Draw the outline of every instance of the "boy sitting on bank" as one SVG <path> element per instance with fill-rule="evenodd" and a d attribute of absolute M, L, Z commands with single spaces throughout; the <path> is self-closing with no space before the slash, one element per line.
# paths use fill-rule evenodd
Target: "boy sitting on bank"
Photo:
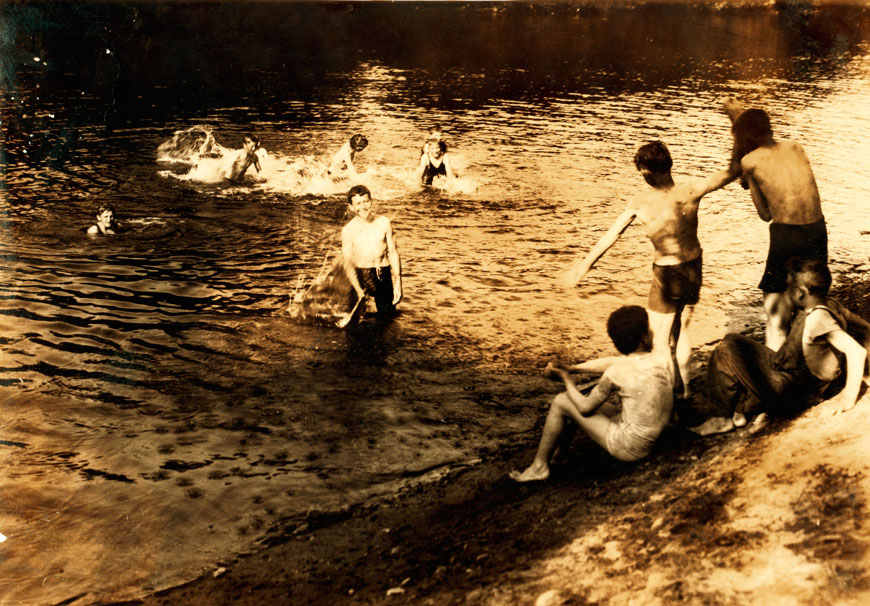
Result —
<path fill-rule="evenodd" d="M 114 208 L 108 205 L 101 205 L 98 209 L 96 216 L 96 224 L 89 227 L 85 232 L 89 235 L 115 235 L 120 229 L 120 225 L 116 222 Z"/>
<path fill-rule="evenodd" d="M 368 188 L 362 185 L 356 185 L 347 192 L 348 209 L 355 215 L 343 228 L 341 234 L 344 266 L 349 280 L 360 298 L 369 293 L 374 296 L 379 318 L 386 318 L 395 314 L 395 306 L 401 301 L 403 294 L 401 264 L 395 243 L 390 219 L 382 215 L 377 215 L 372 212 L 371 194 Z"/>
<path fill-rule="evenodd" d="M 261 171 L 258 155 L 257 157 L 256 152 L 259 147 L 259 139 L 254 135 L 249 133 L 244 136 L 243 143 L 243 148 L 239 151 L 238 156 L 232 164 L 228 178 L 231 181 L 240 181 L 250 166 L 253 165 L 258 173 Z"/>
<path fill-rule="evenodd" d="M 670 354 L 652 350 L 652 338 L 646 309 L 639 306 L 624 306 L 612 313 L 607 322 L 608 334 L 621 355 L 602 358 L 567 367 L 549 363 L 544 372 L 546 376 L 563 380 L 566 390 L 553 399 L 545 423 L 538 449 L 532 464 L 522 472 L 514 471 L 508 475 L 517 482 L 545 480 L 549 477 L 549 462 L 558 446 L 566 445 L 572 434 L 565 421 L 572 420 L 611 455 L 620 461 L 636 461 L 648 455 L 661 432 L 669 421 L 673 405 L 674 370 Z M 570 376 L 569 371 L 603 373 L 599 382 L 587 397 L 582 394 Z M 619 400 L 618 404 L 606 403 L 612 394 Z"/>
<path fill-rule="evenodd" d="M 748 186 L 759 217 L 769 223 L 770 241 L 765 271 L 759 286 L 763 293 L 763 303 L 767 318 L 765 337 L 766 346 L 776 352 L 784 342 L 788 332 L 788 323 L 793 311 L 787 290 L 785 265 L 791 257 L 813 258 L 826 264 L 828 247 L 826 224 L 821 208 L 819 193 L 807 155 L 801 145 L 792 141 L 774 140 L 769 118 L 761 108 L 744 110 L 738 100 L 731 98 L 724 100 L 725 110 L 733 122 L 732 130 L 734 137 L 734 163 L 741 171 Z"/>
<path fill-rule="evenodd" d="M 357 153 L 362 151 L 368 146 L 368 140 L 361 134 L 355 134 L 347 141 L 342 146 L 336 153 L 333 158 L 326 173 L 335 179 L 345 176 L 356 179 L 359 175 L 354 165 L 354 159 Z"/>
<path fill-rule="evenodd" d="M 689 366 L 691 351 L 688 329 L 699 294 L 702 281 L 702 251 L 697 235 L 699 202 L 703 196 L 724 186 L 739 175 L 735 169 L 722 170 L 705 179 L 694 179 L 676 185 L 671 175 L 672 160 L 667 147 L 659 140 L 640 146 L 634 158 L 635 165 L 651 188 L 643 191 L 633 197 L 623 212 L 581 262 L 576 263 L 566 275 L 566 283 L 572 287 L 582 281 L 597 260 L 611 247 L 630 224 L 637 219 L 642 224 L 654 247 L 653 280 L 649 295 L 650 323 L 654 340 L 654 348 L 670 352 L 670 338 L 673 330 L 676 343 L 676 362 L 683 387 L 682 397 L 690 397 Z"/>
<path fill-rule="evenodd" d="M 708 387 L 711 401 L 721 416 L 715 416 L 692 430 L 702 435 L 723 432 L 746 424 L 746 417 L 760 416 L 762 422 L 768 412 L 787 413 L 829 394 L 829 387 L 842 373 L 841 357 L 845 357 L 846 374 L 845 385 L 839 393 L 829 400 L 837 412 L 846 411 L 855 406 L 864 374 L 867 351 L 870 347 L 870 324 L 827 295 L 832 281 L 827 264 L 815 259 L 794 259 L 789 261 L 787 271 L 787 295 L 792 306 L 798 310 L 782 347 L 776 352 L 743 335 L 729 333 L 712 352 L 708 368 Z"/>

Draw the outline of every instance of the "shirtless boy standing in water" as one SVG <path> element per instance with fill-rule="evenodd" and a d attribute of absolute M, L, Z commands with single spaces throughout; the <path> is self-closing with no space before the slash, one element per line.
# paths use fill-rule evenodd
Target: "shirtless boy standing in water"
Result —
<path fill-rule="evenodd" d="M 697 235 L 699 201 L 704 195 L 722 187 L 737 177 L 736 169 L 723 170 L 705 179 L 696 179 L 675 185 L 671 175 L 672 159 L 666 146 L 659 140 L 641 146 L 634 157 L 635 165 L 651 188 L 636 195 L 606 233 L 581 262 L 576 263 L 566 275 L 566 281 L 569 286 L 577 285 L 583 279 L 594 264 L 615 242 L 627 227 L 637 218 L 644 226 L 655 250 L 653 265 L 653 281 L 649 296 L 649 312 L 654 348 L 658 351 L 669 351 L 672 328 L 675 332 L 677 365 L 683 385 L 683 398 L 689 398 L 690 392 L 688 371 L 691 352 L 691 345 L 687 332 L 700 291 L 702 270 L 702 251 Z M 680 324 L 673 326 L 678 315 Z"/>
<path fill-rule="evenodd" d="M 774 140 L 768 115 L 759 109 L 742 110 L 742 104 L 730 98 L 724 101 L 726 111 L 733 122 L 732 130 L 735 140 L 735 158 L 747 182 L 759 217 L 769 223 L 770 244 L 765 270 L 759 286 L 763 292 L 763 302 L 767 318 L 764 343 L 776 352 L 785 341 L 793 308 L 787 293 L 787 261 L 794 256 L 827 262 L 827 233 L 818 190 L 808 158 L 801 145 L 795 142 Z"/>
<path fill-rule="evenodd" d="M 372 201 L 369 189 L 362 185 L 356 185 L 347 192 L 348 207 L 355 216 L 342 228 L 342 250 L 345 269 L 349 280 L 360 298 L 368 294 L 374 295 L 379 318 L 389 317 L 395 313 L 395 307 L 403 297 L 402 284 L 401 264 L 395 243 L 390 219 L 385 216 L 372 213 Z"/>

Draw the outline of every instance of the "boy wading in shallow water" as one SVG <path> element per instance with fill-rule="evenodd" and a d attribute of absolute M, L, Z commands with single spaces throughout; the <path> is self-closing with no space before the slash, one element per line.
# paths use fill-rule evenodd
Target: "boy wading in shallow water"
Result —
<path fill-rule="evenodd" d="M 96 224 L 89 227 L 85 232 L 89 235 L 116 235 L 117 230 L 119 230 L 119 225 L 115 220 L 115 215 L 113 207 L 106 205 L 101 205 L 96 215 Z"/>
<path fill-rule="evenodd" d="M 774 140 L 769 119 L 766 113 L 759 109 L 742 110 L 742 105 L 734 98 L 724 100 L 725 109 L 733 123 L 732 131 L 735 139 L 734 164 L 741 170 L 748 185 L 759 216 L 764 222 L 770 222 L 770 245 L 765 270 L 760 284 L 767 320 L 765 338 L 766 346 L 776 352 L 782 345 L 788 333 L 788 322 L 794 309 L 787 294 L 786 264 L 791 257 L 811 258 L 827 263 L 827 233 L 818 190 L 809 161 L 801 145 L 795 142 Z"/>
<path fill-rule="evenodd" d="M 345 176 L 358 179 L 359 175 L 354 165 L 354 160 L 356 153 L 363 151 L 368 145 L 368 140 L 361 134 L 355 134 L 346 142 L 342 146 L 333 157 L 327 172 L 333 179 L 339 179 Z"/>
<path fill-rule="evenodd" d="M 550 459 L 558 447 L 566 447 L 574 430 L 565 421 L 572 420 L 615 458 L 624 461 L 635 461 L 648 455 L 661 432 L 669 421 L 673 405 L 673 365 L 669 352 L 651 351 L 652 339 L 646 310 L 638 306 L 624 306 L 611 314 L 607 323 L 608 334 L 621 355 L 591 360 L 568 368 L 549 363 L 544 372 L 546 376 L 563 380 L 566 390 L 553 399 L 546 420 L 538 449 L 532 464 L 522 472 L 514 471 L 508 475 L 518 482 L 545 480 L 549 477 Z M 588 396 L 583 395 L 569 375 L 571 370 L 585 372 L 603 372 L 601 379 Z M 612 394 L 617 396 L 618 404 L 605 403 Z"/>
<path fill-rule="evenodd" d="M 691 350 L 688 329 L 695 306 L 699 300 L 702 274 L 702 251 L 697 235 L 699 202 L 703 196 L 726 185 L 737 177 L 737 169 L 723 170 L 705 179 L 695 179 L 676 185 L 671 175 L 672 159 L 666 146 L 659 140 L 640 146 L 634 158 L 635 165 L 651 188 L 637 194 L 607 232 L 591 250 L 583 260 L 573 266 L 566 275 L 566 283 L 572 287 L 582 281 L 597 260 L 610 248 L 629 225 L 636 219 L 643 224 L 655 250 L 652 269 L 653 281 L 649 295 L 650 322 L 655 349 L 670 352 L 670 340 L 673 329 L 676 346 L 676 361 L 683 387 L 682 396 L 687 399 L 690 395 L 689 378 L 689 365 Z"/>
<path fill-rule="evenodd" d="M 361 300 L 367 293 L 374 296 L 379 317 L 384 318 L 392 316 L 395 312 L 395 307 L 403 297 L 401 263 L 394 239 L 391 222 L 387 216 L 372 214 L 372 203 L 370 191 L 364 185 L 356 185 L 347 192 L 348 207 L 355 216 L 342 228 L 342 251 L 345 270 L 350 281 Z"/>

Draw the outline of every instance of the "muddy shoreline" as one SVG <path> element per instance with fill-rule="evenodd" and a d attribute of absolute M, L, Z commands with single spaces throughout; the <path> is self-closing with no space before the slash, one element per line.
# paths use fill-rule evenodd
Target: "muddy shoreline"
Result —
<path fill-rule="evenodd" d="M 636 523 L 633 565 L 637 569 L 653 566 L 662 548 L 646 527 L 656 528 L 665 519 L 672 519 L 669 543 L 680 537 L 708 555 L 719 552 L 733 559 L 740 550 L 761 540 L 758 532 L 719 533 L 717 529 L 742 474 L 721 464 L 727 460 L 750 469 L 760 456 L 755 447 L 773 439 L 787 440 L 789 432 L 805 431 L 806 419 L 776 420 L 763 434 L 752 436 L 743 430 L 702 439 L 680 427 L 668 427 L 650 458 L 636 465 L 616 462 L 588 440 L 577 439 L 566 464 L 554 466 L 552 478 L 544 485 L 518 486 L 506 478 L 507 471 L 526 465 L 533 451 L 539 426 L 524 440 L 482 453 L 480 463 L 432 474 L 407 486 L 391 497 L 378 499 L 338 512 L 301 516 L 283 521 L 267 534 L 259 551 L 219 563 L 195 581 L 124 604 L 145 606 L 176 605 L 291 603 L 295 605 L 334 604 L 489 604 L 495 591 L 529 604 L 552 587 L 537 581 L 541 564 L 597 529 Z M 853 276 L 839 280 L 834 295 L 854 311 L 870 318 L 870 282 Z M 688 603 L 709 603 L 679 583 L 672 583 L 664 596 Z M 860 566 L 848 578 L 849 589 L 860 591 L 869 580 Z M 582 594 L 574 594 L 553 604 L 592 604 Z M 824 481 L 849 486 L 848 476 L 830 471 Z M 855 507 L 837 510 L 860 520 L 863 499 Z M 855 553 L 859 561 L 868 551 L 859 537 Z M 808 533 L 805 549 L 818 549 Z M 580 578 L 585 573 L 579 563 L 574 573 Z M 868 407 L 867 397 L 858 406 Z"/>

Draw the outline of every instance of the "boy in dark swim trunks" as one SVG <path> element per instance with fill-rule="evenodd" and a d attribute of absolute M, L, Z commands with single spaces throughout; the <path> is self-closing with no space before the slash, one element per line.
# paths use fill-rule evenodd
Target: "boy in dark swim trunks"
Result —
<path fill-rule="evenodd" d="M 768 115 L 761 109 L 743 110 L 739 102 L 733 99 L 725 99 L 725 109 L 733 123 L 732 131 L 735 139 L 735 158 L 748 185 L 759 217 L 770 224 L 770 246 L 765 270 L 760 284 L 767 318 L 765 341 L 767 346 L 775 352 L 784 343 L 793 309 L 786 292 L 787 280 L 785 265 L 790 258 L 797 256 L 827 262 L 827 231 L 821 208 L 819 193 L 809 161 L 802 146 L 795 142 L 774 140 Z"/>
<path fill-rule="evenodd" d="M 426 150 L 421 156 L 420 163 L 417 170 L 417 176 L 425 186 L 431 186 L 435 176 L 440 175 L 452 179 L 454 175 L 447 150 L 447 145 L 442 141 L 433 141 L 427 144 Z"/>
<path fill-rule="evenodd" d="M 708 368 L 708 390 L 717 414 L 692 430 L 703 435 L 723 432 L 746 424 L 747 419 L 770 412 L 787 413 L 829 393 L 829 386 L 843 372 L 841 357 L 845 357 L 846 374 L 845 385 L 840 393 L 829 400 L 835 412 L 846 411 L 855 405 L 859 392 L 870 342 L 870 324 L 827 295 L 831 282 L 831 275 L 825 263 L 815 259 L 793 259 L 788 263 L 786 296 L 798 311 L 783 346 L 776 352 L 743 335 L 730 333 L 713 349 Z"/>
<path fill-rule="evenodd" d="M 403 294 L 401 264 L 395 243 L 390 219 L 385 216 L 372 213 L 372 203 L 370 191 L 364 185 L 356 185 L 347 192 L 348 209 L 355 215 L 342 229 L 342 253 L 347 276 L 360 298 L 368 294 L 374 295 L 378 317 L 386 318 L 395 314 L 395 306 L 401 301 Z"/>
<path fill-rule="evenodd" d="M 682 396 L 687 399 L 690 395 L 689 378 L 689 365 L 691 350 L 688 329 L 699 294 L 701 284 L 702 252 L 697 235 L 698 209 L 702 196 L 726 185 L 737 177 L 737 170 L 731 169 L 723 170 L 705 179 L 695 179 L 676 185 L 671 175 L 672 159 L 666 146 L 661 141 L 654 141 L 640 147 L 634 159 L 635 165 L 651 188 L 636 195 L 606 233 L 582 260 L 574 264 L 565 277 L 567 285 L 574 286 L 581 281 L 599 258 L 612 246 L 627 227 L 636 219 L 643 224 L 655 250 L 653 265 L 653 281 L 649 296 L 650 323 L 654 339 L 654 348 L 669 351 L 672 331 L 676 342 L 676 361 L 683 387 Z"/>
<path fill-rule="evenodd" d="M 570 439 L 572 426 L 566 424 L 566 420 L 572 420 L 613 457 L 623 461 L 636 461 L 648 455 L 661 432 L 669 421 L 673 404 L 674 369 L 669 353 L 652 351 L 652 339 L 646 310 L 638 306 L 624 306 L 612 313 L 607 321 L 607 332 L 621 355 L 602 358 L 567 367 L 549 363 L 544 372 L 546 376 L 563 381 L 566 391 L 556 396 L 551 404 L 537 452 L 531 465 L 522 472 L 514 471 L 509 474 L 514 481 L 522 482 L 546 480 L 549 476 L 549 463 L 556 449 Z M 587 396 L 583 395 L 569 375 L 570 371 L 603 373 L 595 388 Z M 609 403 L 611 394 L 617 394 L 618 403 Z"/>

